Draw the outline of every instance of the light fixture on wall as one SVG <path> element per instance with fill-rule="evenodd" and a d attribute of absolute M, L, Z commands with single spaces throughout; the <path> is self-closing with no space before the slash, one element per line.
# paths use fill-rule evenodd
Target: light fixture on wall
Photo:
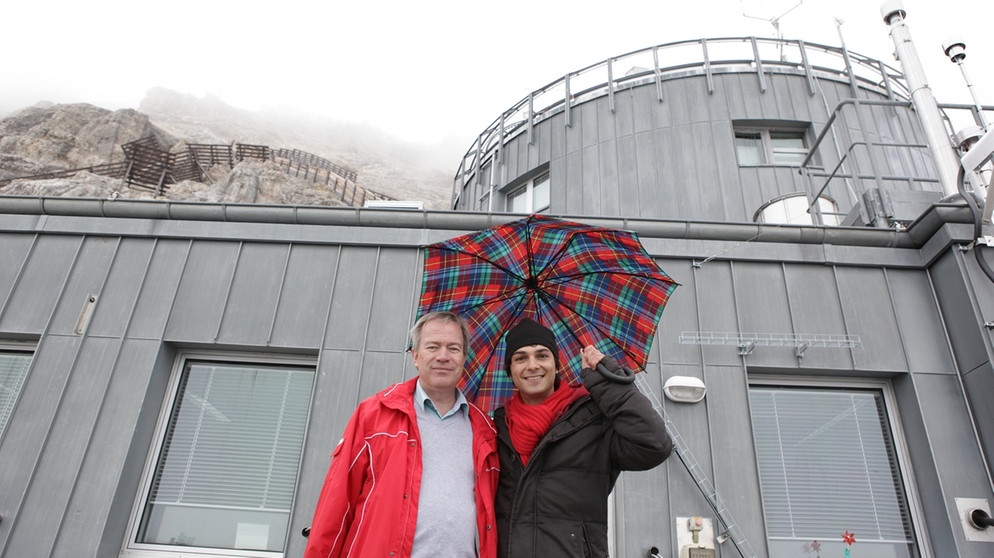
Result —
<path fill-rule="evenodd" d="M 688 403 L 695 403 L 700 401 L 705 397 L 706 391 L 706 386 L 702 380 L 698 378 L 690 376 L 673 376 L 666 380 L 663 389 L 664 393 L 668 399 L 675 402 Z"/>

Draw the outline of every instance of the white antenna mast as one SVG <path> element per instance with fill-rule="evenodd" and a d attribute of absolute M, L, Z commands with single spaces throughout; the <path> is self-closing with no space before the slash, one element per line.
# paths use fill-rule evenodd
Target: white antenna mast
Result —
<path fill-rule="evenodd" d="M 780 30 L 780 20 L 789 13 L 798 7 L 803 4 L 803 0 L 797 1 L 799 2 L 778 16 L 770 18 L 750 15 L 743 11 L 743 16 L 748 18 L 757 19 L 769 22 L 773 27 L 775 32 L 776 38 L 780 41 L 779 46 L 781 62 L 786 60 L 783 53 L 783 36 Z"/>
<path fill-rule="evenodd" d="M 944 53 L 949 57 L 950 61 L 958 65 L 965 82 L 973 100 L 975 108 L 977 112 L 977 118 L 984 131 L 988 131 L 989 127 L 983 112 L 983 108 L 974 89 L 973 84 L 967 74 L 965 66 L 963 62 L 966 57 L 966 46 L 964 41 L 958 37 L 952 37 L 943 44 Z"/>
<path fill-rule="evenodd" d="M 844 21 L 836 16 L 834 20 L 836 26 L 840 41 L 841 46 L 845 49 L 846 45 L 842 30 L 842 26 L 844 25 Z"/>

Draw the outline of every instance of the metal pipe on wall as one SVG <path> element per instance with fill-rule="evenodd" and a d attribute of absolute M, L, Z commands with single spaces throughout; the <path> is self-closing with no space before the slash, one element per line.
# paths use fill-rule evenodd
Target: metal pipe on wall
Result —
<path fill-rule="evenodd" d="M 945 196 L 958 195 L 957 178 L 960 163 L 945 127 L 943 119 L 928 83 L 922 66 L 908 28 L 904 21 L 906 13 L 900 0 L 891 0 L 882 5 L 881 13 L 890 30 L 891 37 L 895 45 L 897 57 L 902 66 L 911 95 L 913 105 L 922 125 L 930 151 L 932 155 Z"/>

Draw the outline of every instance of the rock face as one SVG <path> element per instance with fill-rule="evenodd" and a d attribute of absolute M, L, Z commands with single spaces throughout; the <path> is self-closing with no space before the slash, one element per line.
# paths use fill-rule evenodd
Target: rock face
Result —
<path fill-rule="evenodd" d="M 148 135 L 156 137 L 160 144 L 175 144 L 176 140 L 152 125 L 146 115 L 130 109 L 113 112 L 86 104 L 72 104 L 27 108 L 0 121 L 0 178 L 37 174 L 56 170 L 85 167 L 123 160 L 124 156 L 121 145 Z"/>
<path fill-rule="evenodd" d="M 78 169 L 124 160 L 122 145 L 151 135 L 163 150 L 183 150 L 188 143 L 230 144 L 234 142 L 302 150 L 358 171 L 358 186 L 396 199 L 422 201 L 426 208 L 443 209 L 448 207 L 453 172 L 439 170 L 437 154 L 422 146 L 415 146 L 394 140 L 378 131 L 313 117 L 252 113 L 230 107 L 213 98 L 199 99 L 160 89 L 150 91 L 139 110 L 127 109 L 112 111 L 87 104 L 37 105 L 19 111 L 0 120 L 0 180 L 70 169 Z M 342 205 L 328 187 L 288 176 L 275 163 L 259 161 L 242 161 L 233 167 L 215 166 L 204 183 L 187 181 L 169 186 L 161 196 L 146 188 L 129 187 L 123 181 L 82 171 L 71 178 L 11 182 L 0 186 L 0 195 L 137 198 L 244 203 L 311 205 Z"/>

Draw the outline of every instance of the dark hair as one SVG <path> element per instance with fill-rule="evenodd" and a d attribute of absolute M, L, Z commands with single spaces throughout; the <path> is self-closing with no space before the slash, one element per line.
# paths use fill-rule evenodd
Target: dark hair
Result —
<path fill-rule="evenodd" d="M 428 313 L 419 318 L 415 323 L 410 332 L 411 342 L 411 349 L 416 350 L 419 348 L 421 333 L 425 325 L 429 322 L 434 321 L 449 322 L 456 323 L 459 327 L 461 331 L 463 339 L 463 350 L 464 354 L 468 354 L 469 348 L 469 339 L 470 335 L 468 326 L 465 320 L 459 314 L 449 311 L 438 311 Z"/>

